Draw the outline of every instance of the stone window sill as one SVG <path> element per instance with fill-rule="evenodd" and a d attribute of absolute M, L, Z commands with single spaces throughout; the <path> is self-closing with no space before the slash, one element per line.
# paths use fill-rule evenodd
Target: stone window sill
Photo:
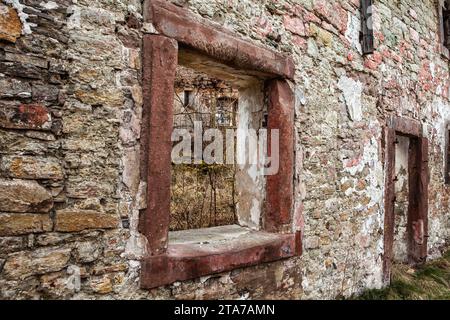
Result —
<path fill-rule="evenodd" d="M 174 282 L 187 280 L 248 266 L 275 261 L 299 255 L 301 254 L 300 234 L 278 234 L 252 230 L 235 225 L 204 229 L 170 232 L 167 252 L 162 255 L 148 257 L 142 262 L 141 287 L 148 289 L 170 284 Z"/>

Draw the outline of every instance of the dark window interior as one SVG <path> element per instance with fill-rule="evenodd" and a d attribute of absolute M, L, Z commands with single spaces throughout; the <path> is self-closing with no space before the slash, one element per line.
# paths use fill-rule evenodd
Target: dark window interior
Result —
<path fill-rule="evenodd" d="M 448 49 L 450 49 L 450 1 L 445 1 L 442 10 L 442 21 L 441 21 L 443 33 L 442 42 L 444 46 Z"/>
<path fill-rule="evenodd" d="M 370 54 L 374 52 L 374 35 L 372 17 L 372 10 L 373 0 L 361 0 L 361 4 L 360 8 L 361 14 L 361 24 L 362 22 L 360 38 L 362 49 L 363 54 Z"/>

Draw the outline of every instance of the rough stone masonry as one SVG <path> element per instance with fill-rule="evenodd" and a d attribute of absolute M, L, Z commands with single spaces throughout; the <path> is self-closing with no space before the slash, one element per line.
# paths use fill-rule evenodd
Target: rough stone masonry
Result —
<path fill-rule="evenodd" d="M 373 11 L 375 53 L 363 56 L 361 52 L 359 0 L 227 0 L 173 0 L 175 4 L 228 29 L 246 40 L 292 57 L 296 65 L 295 149 L 294 204 L 303 225 L 303 256 L 168 285 L 150 290 L 139 289 L 140 261 L 146 254 L 146 243 L 138 228 L 138 216 L 145 203 L 139 169 L 142 98 L 141 75 L 142 35 L 155 32 L 153 26 L 143 21 L 144 0 L 3 0 L 0 4 L 0 299 L 70 299 L 187 298 L 204 299 L 223 298 L 238 299 L 277 298 L 288 299 L 335 298 L 382 286 L 385 167 L 383 133 L 388 117 L 394 115 L 420 121 L 429 140 L 429 204 L 428 257 L 437 257 L 449 240 L 450 186 L 444 183 L 448 124 L 450 120 L 450 85 L 448 60 L 441 52 L 437 0 L 375 0 Z"/>

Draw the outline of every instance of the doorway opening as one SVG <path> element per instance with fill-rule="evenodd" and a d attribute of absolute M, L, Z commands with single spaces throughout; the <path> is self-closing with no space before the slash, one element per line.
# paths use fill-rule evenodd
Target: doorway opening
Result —
<path fill-rule="evenodd" d="M 385 280 L 389 282 L 392 263 L 404 263 L 412 265 L 423 264 L 426 260 L 427 255 L 428 219 L 428 140 L 422 136 L 422 126 L 417 121 L 401 118 L 391 118 L 386 136 L 386 154 L 385 223 L 384 260 L 384 272 Z"/>

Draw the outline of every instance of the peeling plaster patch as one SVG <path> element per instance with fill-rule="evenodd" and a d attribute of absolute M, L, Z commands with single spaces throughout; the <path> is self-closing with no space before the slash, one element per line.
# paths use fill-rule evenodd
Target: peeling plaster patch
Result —
<path fill-rule="evenodd" d="M 239 224 L 250 228 L 258 230 L 260 226 L 260 217 L 265 194 L 265 176 L 262 175 L 264 168 L 261 164 L 258 164 L 258 157 L 257 153 L 251 154 L 247 153 L 250 143 L 251 135 L 255 139 L 254 143 L 258 143 L 257 131 L 262 117 L 264 105 L 264 96 L 261 83 L 255 83 L 255 85 L 251 86 L 240 92 L 240 96 L 237 119 L 237 143 L 236 148 L 237 152 L 236 157 L 238 163 L 236 177 L 236 191 L 240 198 L 236 206 Z M 254 130 L 256 135 L 250 134 L 250 129 Z"/>
<path fill-rule="evenodd" d="M 436 232 L 433 231 L 438 230 L 442 230 L 443 226 L 441 225 L 441 221 L 437 219 L 430 219 L 429 222 L 429 229 L 428 227 L 429 233 L 429 237 L 428 241 L 432 243 L 436 244 L 436 246 L 443 245 L 445 244 L 445 240 Z M 440 251 L 435 252 L 438 253 L 438 252 Z"/>
<path fill-rule="evenodd" d="M 146 195 L 147 187 L 147 183 L 143 181 L 140 181 L 137 194 L 136 195 L 136 205 L 138 210 L 142 210 L 147 208 L 147 198 L 146 200 L 147 193 Z"/>
<path fill-rule="evenodd" d="M 436 88 L 435 94 L 439 96 L 440 95 L 443 93 L 442 90 L 442 86 L 440 83 Z"/>
<path fill-rule="evenodd" d="M 200 277 L 199 281 L 203 284 L 210 279 L 214 277 L 212 275 L 208 275 L 206 276 Z"/>
<path fill-rule="evenodd" d="M 353 121 L 362 121 L 362 104 L 361 100 L 362 96 L 362 83 L 354 80 L 344 75 L 342 75 L 338 83 L 338 87 L 343 93 L 344 97 L 347 107 L 350 119 Z"/>
<path fill-rule="evenodd" d="M 31 23 L 30 24 L 27 20 L 29 16 L 25 13 L 23 11 L 25 7 L 24 5 L 19 2 L 19 0 L 4 0 L 5 3 L 8 4 L 12 5 L 17 11 L 19 17 L 22 23 L 22 34 L 25 35 L 30 34 L 32 33 L 31 28 L 31 27 L 35 27 L 38 25 Z"/>
<path fill-rule="evenodd" d="M 380 208 L 382 207 L 384 179 L 383 167 L 381 161 L 379 160 L 378 143 L 381 133 L 381 128 L 377 124 L 377 129 L 378 133 L 364 146 L 364 152 L 360 159 L 356 162 L 354 166 L 349 166 L 346 159 L 343 164 L 344 171 L 350 173 L 350 175 L 354 176 L 358 173 L 362 172 L 367 165 L 369 172 L 366 178 L 368 185 L 366 189 L 360 192 L 365 192 L 369 196 L 371 200 L 367 207 L 371 207 L 378 204 Z"/>
<path fill-rule="evenodd" d="M 253 199 L 253 204 L 250 213 L 251 222 L 256 226 L 259 226 L 260 214 L 260 204 L 258 200 L 257 199 Z"/>
<path fill-rule="evenodd" d="M 311 286 L 310 285 L 309 281 L 307 276 L 304 275 L 303 277 L 302 275 L 301 286 L 303 289 L 303 290 L 307 292 L 308 291 L 313 291 L 313 287 Z"/>
<path fill-rule="evenodd" d="M 416 107 L 416 101 L 410 97 L 406 96 L 402 96 L 401 98 L 400 96 L 400 102 L 404 109 L 413 112 L 411 113 L 416 113 L 417 108 Z"/>
<path fill-rule="evenodd" d="M 359 234 L 361 245 L 369 245 L 373 237 L 383 225 L 384 218 L 383 207 L 384 179 L 384 173 L 382 164 L 379 158 L 379 145 L 378 141 L 380 140 L 382 131 L 378 122 L 368 129 L 376 134 L 365 144 L 363 154 L 357 158 L 357 161 L 353 160 L 346 160 L 343 162 L 344 170 L 354 176 L 368 169 L 368 173 L 365 177 L 368 186 L 363 190 L 358 191 L 353 188 L 348 193 L 366 194 L 370 199 L 370 203 L 366 206 L 359 205 L 354 209 L 365 210 L 369 207 L 378 206 L 379 209 L 362 221 Z M 383 243 L 382 239 L 378 239 L 375 248 L 376 252 L 370 251 L 365 252 L 360 258 L 367 262 L 367 272 L 364 278 L 364 283 L 371 288 L 378 288 L 382 286 L 382 270 L 379 258 L 383 252 Z M 351 179 L 346 177 L 341 180 L 342 184 Z M 354 165 L 349 167 L 349 163 Z"/>
<path fill-rule="evenodd" d="M 429 69 L 430 67 L 430 72 L 432 76 L 432 78 L 435 78 L 436 68 L 436 66 L 434 62 L 430 62 Z"/>
<path fill-rule="evenodd" d="M 372 6 L 372 16 L 373 30 L 382 30 L 382 13 L 377 2 L 377 5 Z M 389 9 L 385 7 L 388 11 Z"/>
<path fill-rule="evenodd" d="M 40 6 L 47 10 L 53 10 L 58 8 L 59 7 L 58 4 L 53 1 L 50 1 L 46 2 L 42 2 L 41 1 Z"/>
<path fill-rule="evenodd" d="M 68 20 L 67 21 L 67 26 L 69 30 L 71 29 L 80 28 L 81 24 L 81 10 L 78 6 L 72 5 L 74 6 L 69 6 L 67 9 L 67 13 L 69 16 Z"/>
<path fill-rule="evenodd" d="M 444 150 L 446 142 L 446 137 L 447 125 L 450 121 L 450 109 L 448 104 L 443 102 L 441 98 L 434 100 L 431 106 L 432 110 L 430 111 L 439 115 L 439 117 L 433 121 L 431 125 L 435 131 L 437 136 L 436 140 L 440 147 L 442 152 Z"/>
<path fill-rule="evenodd" d="M 377 257 L 382 254 L 382 251 L 378 251 L 378 256 L 374 256 L 373 254 L 367 254 L 365 260 L 368 261 L 372 261 L 372 263 L 368 264 L 370 269 L 366 276 L 365 280 L 364 280 L 366 288 L 371 289 L 379 289 L 383 287 L 383 283 L 382 281 L 383 275 L 382 264 L 378 261 Z"/>
<path fill-rule="evenodd" d="M 145 256 L 147 252 L 147 238 L 143 234 L 139 233 L 138 229 L 139 223 L 139 210 L 145 209 L 147 207 L 146 200 L 146 189 L 147 183 L 140 181 L 138 189 L 135 195 L 134 201 L 132 202 L 132 206 L 131 213 L 129 218 L 130 222 L 130 236 L 126 244 L 124 256 L 133 259 L 139 259 Z"/>
<path fill-rule="evenodd" d="M 311 81 L 307 74 L 303 74 L 302 73 L 301 78 L 303 82 L 303 87 L 306 91 L 306 89 L 310 89 L 311 87 Z"/>
<path fill-rule="evenodd" d="M 300 115 L 302 111 L 301 110 L 302 106 L 305 106 L 307 102 L 307 101 L 304 91 L 299 88 L 294 88 L 295 96 L 295 113 L 296 115 Z"/>
<path fill-rule="evenodd" d="M 381 238 L 377 241 L 377 247 L 376 245 L 377 251 L 377 252 L 381 253 L 380 254 L 384 252 L 384 240 L 385 239 Z"/>
<path fill-rule="evenodd" d="M 359 18 L 355 15 L 352 15 L 349 11 L 348 16 L 348 20 L 347 29 L 345 34 L 345 38 L 350 42 L 351 46 L 361 54 L 362 54 L 362 49 L 361 44 L 359 39 L 360 35 L 361 27 L 361 22 Z"/>
<path fill-rule="evenodd" d="M 81 272 L 80 267 L 79 267 L 75 265 L 70 265 L 67 269 L 67 273 L 69 276 L 67 280 L 66 287 L 70 290 L 74 290 L 72 291 L 79 292 L 81 289 Z"/>
<path fill-rule="evenodd" d="M 371 215 L 373 216 L 369 216 L 364 222 L 362 226 L 361 233 L 365 235 L 367 235 L 371 233 L 375 228 L 378 228 L 379 224 L 379 220 L 378 220 L 376 215 Z"/>
<path fill-rule="evenodd" d="M 143 258 L 147 253 L 147 243 L 146 239 L 142 234 L 135 232 L 132 231 L 130 236 L 126 244 L 124 257 L 128 258 L 139 259 Z"/>
<path fill-rule="evenodd" d="M 428 137 L 428 132 L 435 132 L 435 140 L 441 151 L 443 154 L 446 146 L 447 127 L 450 123 L 450 111 L 449 104 L 444 102 L 441 98 L 436 98 L 428 107 L 427 112 L 431 114 L 436 114 L 439 116 L 427 126 L 427 131 L 424 127 L 424 136 Z M 442 157 L 443 162 L 442 162 L 444 169 L 446 165 L 446 157 Z"/>
<path fill-rule="evenodd" d="M 140 171 L 135 169 L 139 166 L 140 154 L 140 150 L 139 146 L 140 145 L 128 148 L 125 148 L 123 157 L 122 158 L 123 171 L 122 176 L 122 181 L 126 187 L 134 193 L 135 195 L 138 190 L 140 181 L 139 178 Z"/>

